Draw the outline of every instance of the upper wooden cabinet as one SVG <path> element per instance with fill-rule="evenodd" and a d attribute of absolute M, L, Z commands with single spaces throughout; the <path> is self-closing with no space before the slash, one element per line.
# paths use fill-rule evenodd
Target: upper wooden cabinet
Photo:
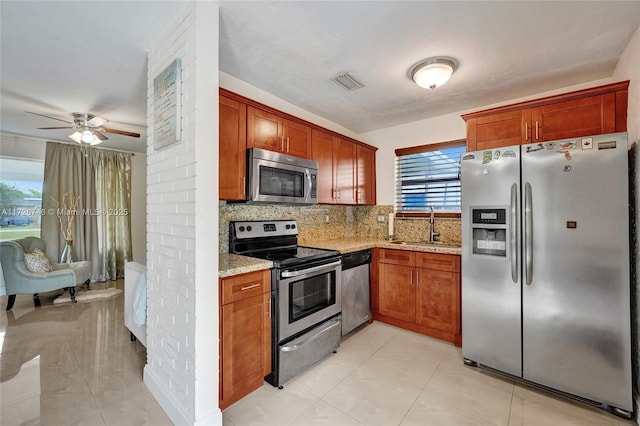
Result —
<path fill-rule="evenodd" d="M 312 133 L 312 159 L 318 162 L 319 167 L 318 178 L 318 202 L 326 204 L 343 204 L 347 205 L 366 204 L 375 205 L 375 149 L 314 129 Z"/>
<path fill-rule="evenodd" d="M 335 202 L 334 197 L 334 192 L 333 149 L 333 145 L 334 141 L 332 136 L 314 129 L 312 132 L 312 159 L 318 162 L 317 191 L 318 202 L 324 204 L 331 204 Z"/>
<path fill-rule="evenodd" d="M 357 204 L 370 205 L 376 205 L 376 182 L 375 159 L 375 150 L 361 145 L 357 145 L 357 162 L 356 171 L 357 177 L 356 198 Z"/>
<path fill-rule="evenodd" d="M 462 118 L 467 122 L 467 152 L 513 145 L 600 134 L 626 131 L 627 99 L 628 81 L 607 85 L 486 110 L 463 115 Z"/>
<path fill-rule="evenodd" d="M 375 153 L 377 149 L 294 117 L 224 89 L 220 88 L 219 114 L 220 130 L 219 165 L 220 199 L 233 200 L 245 200 L 246 158 L 246 149 L 255 147 L 317 161 L 319 165 L 318 180 L 318 202 L 323 204 L 374 205 L 376 201 L 375 184 Z"/>
<path fill-rule="evenodd" d="M 311 128 L 307 126 L 288 120 L 279 116 L 257 108 L 249 106 L 247 110 L 247 148 L 255 147 L 283 153 L 303 158 L 311 158 Z"/>
<path fill-rule="evenodd" d="M 224 96 L 219 96 L 219 199 L 242 200 L 246 199 L 245 190 L 246 136 L 246 105 L 242 103 Z"/>
<path fill-rule="evenodd" d="M 348 204 L 350 205 L 357 204 L 356 197 L 356 144 L 338 137 L 334 138 L 333 166 L 334 176 L 334 198 L 337 204 Z"/>

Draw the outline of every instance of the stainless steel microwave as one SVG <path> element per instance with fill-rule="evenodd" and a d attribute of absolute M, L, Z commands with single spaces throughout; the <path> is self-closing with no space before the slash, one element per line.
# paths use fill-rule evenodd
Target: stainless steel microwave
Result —
<path fill-rule="evenodd" d="M 248 149 L 247 198 L 248 203 L 285 204 L 300 204 L 304 205 L 317 204 L 317 184 L 318 162 L 257 148 Z"/>

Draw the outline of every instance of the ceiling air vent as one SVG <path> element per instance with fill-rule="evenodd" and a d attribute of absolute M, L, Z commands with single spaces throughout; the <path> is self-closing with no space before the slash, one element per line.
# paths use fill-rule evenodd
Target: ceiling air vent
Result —
<path fill-rule="evenodd" d="M 351 91 L 364 87 L 364 84 L 355 77 L 355 76 L 348 72 L 343 73 L 339 74 L 333 78 L 331 80 L 346 90 Z"/>

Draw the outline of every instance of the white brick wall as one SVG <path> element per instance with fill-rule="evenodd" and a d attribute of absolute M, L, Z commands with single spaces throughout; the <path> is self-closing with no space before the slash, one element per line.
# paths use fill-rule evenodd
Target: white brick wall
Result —
<path fill-rule="evenodd" d="M 220 424 L 221 415 L 217 407 L 218 370 L 217 217 L 217 137 L 218 9 L 214 2 L 185 2 L 185 8 L 174 24 L 148 54 L 147 227 L 148 311 L 148 364 L 145 368 L 145 382 L 174 423 L 203 424 Z M 153 107 L 153 79 L 177 57 L 182 61 L 182 135 L 181 142 L 159 151 L 154 150 Z"/>

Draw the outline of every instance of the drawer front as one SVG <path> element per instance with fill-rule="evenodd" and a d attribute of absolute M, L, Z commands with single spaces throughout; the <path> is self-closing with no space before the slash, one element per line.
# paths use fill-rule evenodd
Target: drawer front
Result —
<path fill-rule="evenodd" d="M 416 253 L 411 251 L 400 250 L 386 249 L 381 249 L 380 254 L 380 262 L 385 263 L 408 266 L 415 266 Z"/>
<path fill-rule="evenodd" d="M 220 279 L 221 289 L 221 296 L 222 304 L 224 305 L 268 292 L 270 292 L 270 270 L 264 270 Z"/>
<path fill-rule="evenodd" d="M 433 253 L 417 253 L 416 266 L 422 268 L 450 272 L 459 272 L 460 265 L 459 256 L 449 254 Z"/>

